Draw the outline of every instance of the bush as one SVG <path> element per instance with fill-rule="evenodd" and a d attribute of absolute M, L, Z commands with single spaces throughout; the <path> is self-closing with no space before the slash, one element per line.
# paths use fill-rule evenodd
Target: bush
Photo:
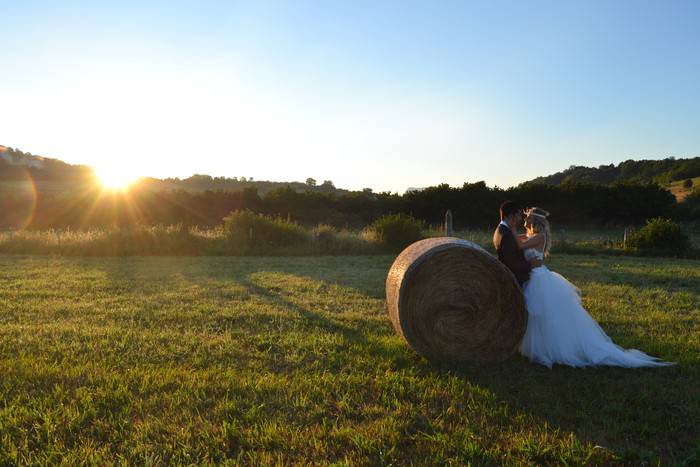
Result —
<path fill-rule="evenodd" d="M 700 189 L 696 189 L 692 194 L 688 195 L 685 199 L 680 205 L 687 210 L 688 214 L 690 220 L 700 220 Z"/>
<path fill-rule="evenodd" d="M 644 252 L 671 254 L 675 256 L 681 256 L 689 252 L 691 247 L 689 238 L 682 230 L 680 225 L 667 219 L 659 218 L 648 220 L 646 225 L 639 230 L 633 233 L 631 237 L 628 241 L 627 247 L 635 249 Z"/>
<path fill-rule="evenodd" d="M 687 189 L 692 188 L 693 186 L 693 180 L 691 179 L 686 179 L 683 183 L 683 187 Z"/>
<path fill-rule="evenodd" d="M 380 217 L 370 225 L 369 230 L 374 236 L 379 244 L 387 248 L 394 250 L 400 250 L 413 243 L 423 238 L 422 231 L 422 223 L 409 215 L 399 214 Z"/>
<path fill-rule="evenodd" d="M 336 233 L 335 229 L 331 226 L 326 224 L 319 224 L 316 228 L 316 240 L 319 246 L 320 250 L 324 252 L 331 251 L 335 243 L 336 239 Z"/>
<path fill-rule="evenodd" d="M 224 231 L 228 240 L 238 245 L 253 247 L 267 246 L 282 247 L 297 245 L 308 242 L 310 238 L 309 232 L 298 224 L 279 217 L 271 217 L 255 213 L 249 210 L 238 210 L 230 213 L 224 220 Z"/>
<path fill-rule="evenodd" d="M 64 245 L 59 246 L 58 251 L 74 250 L 87 256 L 122 256 L 145 255 L 200 255 L 201 247 L 199 240 L 191 234 L 189 228 L 180 224 L 168 226 L 143 226 L 131 228 L 114 229 L 107 231 L 97 231 L 91 240 L 86 240 L 70 245 L 70 235 L 63 239 Z"/>
<path fill-rule="evenodd" d="M 332 255 L 374 254 L 381 252 L 376 242 L 371 238 L 367 238 L 361 234 L 346 230 L 339 230 L 327 224 L 319 224 L 315 229 L 315 247 L 312 253 Z"/>

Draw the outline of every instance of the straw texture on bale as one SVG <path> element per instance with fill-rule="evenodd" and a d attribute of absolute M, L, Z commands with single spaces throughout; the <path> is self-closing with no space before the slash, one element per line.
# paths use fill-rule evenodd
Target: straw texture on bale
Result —
<path fill-rule="evenodd" d="M 474 243 L 458 238 L 443 237 L 421 240 L 407 247 L 395 260 L 388 274 L 386 285 L 388 310 L 395 330 L 418 353 L 431 360 L 454 362 L 503 360 L 515 353 L 524 334 L 527 323 L 527 313 L 522 292 L 512 273 L 496 258 Z"/>

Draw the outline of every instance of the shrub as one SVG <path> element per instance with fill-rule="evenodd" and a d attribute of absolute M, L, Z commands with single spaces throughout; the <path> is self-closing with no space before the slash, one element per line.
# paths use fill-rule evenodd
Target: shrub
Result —
<path fill-rule="evenodd" d="M 227 238 L 233 243 L 250 247 L 271 246 L 291 246 L 304 243 L 310 240 L 309 232 L 297 223 L 278 217 L 272 217 L 255 213 L 249 210 L 238 210 L 230 213 L 224 220 L 224 231 Z"/>
<path fill-rule="evenodd" d="M 336 233 L 335 229 L 331 226 L 326 224 L 319 224 L 316 228 L 316 240 L 318 243 L 320 250 L 323 252 L 331 251 L 335 242 L 336 238 Z"/>
<path fill-rule="evenodd" d="M 683 183 L 683 187 L 687 189 L 692 188 L 693 186 L 693 180 L 691 179 L 686 179 Z"/>
<path fill-rule="evenodd" d="M 659 218 L 648 220 L 646 225 L 639 230 L 633 233 L 627 244 L 628 247 L 644 252 L 654 252 L 678 256 L 682 256 L 689 251 L 691 246 L 689 238 L 682 230 L 680 225 L 667 219 Z"/>
<path fill-rule="evenodd" d="M 368 254 L 381 253 L 377 243 L 373 238 L 347 230 L 339 230 L 327 224 L 320 224 L 315 228 L 316 240 L 316 253 L 338 255 Z"/>
<path fill-rule="evenodd" d="M 71 254 L 67 250 L 76 250 L 74 254 L 83 254 L 87 256 L 121 256 L 144 255 L 195 255 L 201 253 L 201 241 L 192 235 L 189 228 L 180 224 L 167 226 L 162 225 L 115 229 L 95 232 L 92 239 L 83 239 L 80 243 L 68 244 L 70 237 L 63 240 L 64 244 L 59 246 L 58 251 Z"/>
<path fill-rule="evenodd" d="M 422 233 L 422 223 L 409 215 L 398 214 L 381 217 L 370 225 L 369 230 L 374 236 L 377 242 L 384 247 L 394 250 L 400 250 L 414 242 L 423 238 Z"/>
<path fill-rule="evenodd" d="M 694 192 L 687 196 L 684 200 L 680 205 L 682 208 L 686 210 L 687 214 L 689 220 L 700 220 L 700 189 L 696 189 Z"/>

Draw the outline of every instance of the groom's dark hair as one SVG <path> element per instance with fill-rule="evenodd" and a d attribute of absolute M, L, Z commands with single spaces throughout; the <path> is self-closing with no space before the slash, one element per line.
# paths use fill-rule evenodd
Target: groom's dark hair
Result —
<path fill-rule="evenodd" d="M 500 209 L 500 214 L 501 220 L 505 219 L 511 215 L 516 213 L 522 210 L 520 204 L 514 201 L 508 200 L 501 204 Z"/>

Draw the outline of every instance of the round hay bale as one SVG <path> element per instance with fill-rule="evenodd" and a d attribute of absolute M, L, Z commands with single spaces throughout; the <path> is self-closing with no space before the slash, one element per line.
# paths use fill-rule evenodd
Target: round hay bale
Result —
<path fill-rule="evenodd" d="M 513 274 L 495 257 L 474 243 L 458 238 L 442 237 L 422 240 L 407 247 L 395 260 L 387 276 L 386 289 L 388 310 L 395 330 L 418 353 L 431 360 L 456 362 L 477 361 L 500 361 L 514 354 L 524 334 L 527 323 L 527 313 L 522 292 Z"/>

